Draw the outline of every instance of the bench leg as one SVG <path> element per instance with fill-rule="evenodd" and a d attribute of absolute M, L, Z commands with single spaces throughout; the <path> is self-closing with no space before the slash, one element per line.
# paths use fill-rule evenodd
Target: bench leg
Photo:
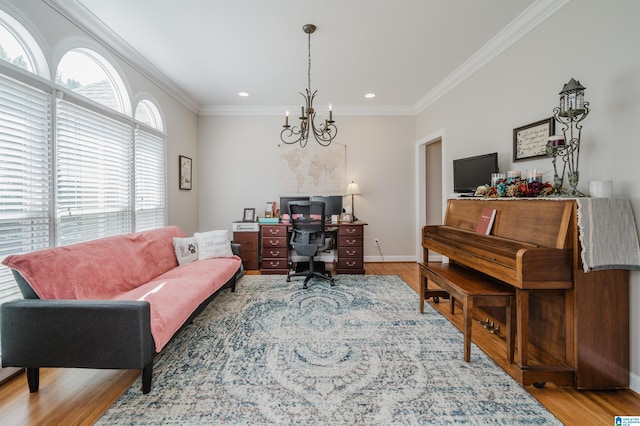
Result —
<path fill-rule="evenodd" d="M 452 294 L 450 297 L 451 304 L 450 307 L 450 311 L 451 315 L 454 315 L 455 313 L 455 298 Z"/>
<path fill-rule="evenodd" d="M 473 297 L 463 297 L 462 301 L 463 303 L 463 323 L 464 345 L 464 361 L 469 363 L 470 359 L 471 343 L 472 339 L 471 335 L 472 331 L 473 313 L 473 309 L 474 305 L 473 301 Z M 453 311 L 454 300 L 452 297 L 452 309 Z"/>
<path fill-rule="evenodd" d="M 421 314 L 424 314 L 424 307 L 426 290 L 427 290 L 428 281 L 427 277 L 420 272 L 420 282 L 419 297 L 420 301 L 419 310 Z"/>

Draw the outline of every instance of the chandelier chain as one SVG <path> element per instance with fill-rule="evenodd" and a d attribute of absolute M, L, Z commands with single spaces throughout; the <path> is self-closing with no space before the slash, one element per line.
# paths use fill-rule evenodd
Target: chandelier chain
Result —
<path fill-rule="evenodd" d="M 309 92 L 311 89 L 311 40 L 311 33 L 309 33 L 308 36 L 308 86 Z"/>

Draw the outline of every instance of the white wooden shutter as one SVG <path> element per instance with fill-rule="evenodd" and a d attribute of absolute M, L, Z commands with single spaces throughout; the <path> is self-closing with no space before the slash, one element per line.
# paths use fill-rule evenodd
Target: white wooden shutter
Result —
<path fill-rule="evenodd" d="M 164 137 L 152 133 L 141 128 L 137 128 L 135 134 L 135 230 L 139 231 L 158 228 L 165 225 L 165 175 L 164 171 L 165 163 L 165 147 Z"/>
<path fill-rule="evenodd" d="M 133 156 L 132 125 L 118 121 L 98 112 L 76 105 L 68 101 L 57 99 L 56 149 L 56 245 L 64 245 L 132 231 Z"/>
<path fill-rule="evenodd" d="M 0 74 L 0 259 L 12 254 L 28 252 L 50 246 L 51 225 L 49 211 L 51 203 L 51 151 L 49 141 L 49 128 L 51 95 Z M 0 265 L 0 303 L 20 297 L 20 293 L 9 269 Z"/>

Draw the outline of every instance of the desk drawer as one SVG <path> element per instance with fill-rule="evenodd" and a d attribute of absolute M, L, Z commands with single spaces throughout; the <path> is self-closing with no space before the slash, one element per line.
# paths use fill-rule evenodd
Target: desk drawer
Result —
<path fill-rule="evenodd" d="M 288 269 L 287 260 L 286 258 L 279 259 L 275 259 L 263 258 L 261 265 L 261 269 L 266 270 L 264 269 L 274 270 L 272 269 L 284 270 L 285 275 Z"/>
<path fill-rule="evenodd" d="M 287 240 L 285 236 L 279 237 L 263 236 L 262 240 L 263 256 L 265 258 L 264 252 L 266 249 L 273 248 L 286 248 L 287 244 Z"/>
<path fill-rule="evenodd" d="M 358 273 L 363 274 L 363 258 L 361 257 L 359 258 L 339 258 L 337 265 L 337 270 L 341 273 Z"/>
<path fill-rule="evenodd" d="M 363 247 L 363 238 L 360 234 L 360 236 L 347 236 L 339 235 L 338 238 L 338 247 L 344 248 L 345 247 Z"/>
<path fill-rule="evenodd" d="M 262 256 L 264 259 L 283 258 L 287 259 L 287 252 L 286 248 L 280 247 L 264 247 L 262 251 Z"/>
<path fill-rule="evenodd" d="M 287 230 L 287 226 L 263 226 L 261 227 L 262 231 L 262 238 L 264 239 L 270 237 L 286 237 Z"/>
<path fill-rule="evenodd" d="M 363 226 L 361 225 L 342 225 L 338 227 L 338 236 L 357 236 L 362 237 L 363 233 Z"/>
<path fill-rule="evenodd" d="M 363 259 L 363 247 L 342 247 L 338 249 L 338 259 L 352 259 L 354 258 L 359 259 Z"/>

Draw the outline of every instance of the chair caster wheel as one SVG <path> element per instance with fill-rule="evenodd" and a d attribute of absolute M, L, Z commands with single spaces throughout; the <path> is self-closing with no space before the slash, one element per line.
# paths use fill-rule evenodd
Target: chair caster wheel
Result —
<path fill-rule="evenodd" d="M 303 289 L 308 289 L 308 287 L 306 283 L 303 284 Z"/>
<path fill-rule="evenodd" d="M 287 277 L 286 280 L 286 282 L 291 282 L 291 281 L 290 277 Z"/>
<path fill-rule="evenodd" d="M 533 385 L 535 388 L 540 389 L 544 388 L 546 384 L 546 382 L 537 382 L 533 383 Z"/>
<path fill-rule="evenodd" d="M 439 303 L 439 298 L 438 296 L 434 296 L 433 298 L 433 302 L 435 303 Z"/>
<path fill-rule="evenodd" d="M 332 286 L 335 286 L 335 280 L 332 279 L 330 282 L 331 287 Z"/>

